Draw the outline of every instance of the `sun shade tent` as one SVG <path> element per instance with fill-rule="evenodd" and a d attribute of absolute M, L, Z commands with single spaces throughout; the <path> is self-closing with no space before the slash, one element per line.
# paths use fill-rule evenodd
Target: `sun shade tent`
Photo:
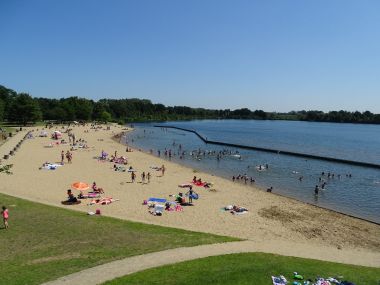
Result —
<path fill-rule="evenodd" d="M 90 189 L 90 185 L 86 183 L 82 182 L 74 182 L 71 186 L 71 188 L 75 190 L 84 191 Z"/>
<path fill-rule="evenodd" d="M 54 131 L 52 135 L 52 138 L 55 139 L 61 139 L 62 137 L 62 133 L 58 131 Z"/>

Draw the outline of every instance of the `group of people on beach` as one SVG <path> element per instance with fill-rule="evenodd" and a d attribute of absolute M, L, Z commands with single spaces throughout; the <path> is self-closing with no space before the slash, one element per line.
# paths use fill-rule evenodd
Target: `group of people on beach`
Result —
<path fill-rule="evenodd" d="M 83 199 L 100 195 L 105 193 L 104 189 L 100 187 L 98 187 L 95 181 L 92 184 L 91 188 L 91 192 L 89 192 L 86 194 L 82 191 L 81 190 L 77 197 L 73 194 L 71 189 L 68 189 L 67 192 L 67 198 L 66 202 L 69 203 L 75 203 L 79 200 L 77 199 Z"/>
<path fill-rule="evenodd" d="M 141 183 L 144 184 L 149 184 L 151 180 L 151 176 L 150 172 L 145 173 L 145 172 L 146 171 L 142 172 L 140 176 L 141 176 Z M 132 171 L 131 174 L 131 181 L 133 184 L 136 180 L 136 176 L 135 171 Z"/>
<path fill-rule="evenodd" d="M 63 166 L 65 157 L 66 157 L 68 163 L 72 163 L 72 157 L 73 159 L 72 151 L 71 153 L 68 149 L 65 154 L 64 150 L 62 150 L 61 153 L 61 163 Z"/>

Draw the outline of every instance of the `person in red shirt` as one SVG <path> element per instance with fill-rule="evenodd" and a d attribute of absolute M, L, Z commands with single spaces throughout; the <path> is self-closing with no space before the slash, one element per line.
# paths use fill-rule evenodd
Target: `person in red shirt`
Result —
<path fill-rule="evenodd" d="M 4 224 L 5 229 L 8 229 L 9 225 L 8 227 L 8 222 L 9 214 L 8 209 L 4 206 L 2 207 L 2 211 L 1 213 L 3 218 Z"/>

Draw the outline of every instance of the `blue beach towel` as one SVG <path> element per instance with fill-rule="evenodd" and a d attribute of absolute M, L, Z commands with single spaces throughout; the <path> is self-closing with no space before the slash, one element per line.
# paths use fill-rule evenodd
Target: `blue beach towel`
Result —
<path fill-rule="evenodd" d="M 148 200 L 148 201 L 153 202 L 165 203 L 167 200 L 168 199 L 160 198 L 156 198 L 150 197 Z"/>

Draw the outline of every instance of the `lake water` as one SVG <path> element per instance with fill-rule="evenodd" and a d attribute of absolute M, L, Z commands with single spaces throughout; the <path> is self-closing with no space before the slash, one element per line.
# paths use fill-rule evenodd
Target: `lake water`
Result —
<path fill-rule="evenodd" d="M 255 185 L 263 189 L 273 186 L 273 192 L 313 204 L 380 223 L 380 170 L 376 169 L 270 153 L 206 144 L 195 135 L 181 130 L 155 128 L 153 123 L 135 124 L 136 130 L 128 135 L 127 139 L 129 144 L 147 151 L 152 149 L 157 156 L 157 150 L 161 150 L 161 157 L 170 159 L 164 156 L 165 148 L 172 151 L 172 160 L 196 169 L 231 179 L 233 175 L 246 175 L 255 179 Z M 159 124 L 193 129 L 208 139 L 230 143 L 270 148 L 339 158 L 380 164 L 380 125 L 341 124 L 287 121 L 225 120 L 192 121 L 168 122 Z M 213 151 L 217 153 L 223 150 L 235 154 L 237 150 L 241 156 L 225 154 L 218 160 L 215 154 L 202 155 L 204 151 Z M 325 189 L 320 191 L 318 196 L 314 195 L 314 186 L 323 184 L 324 180 L 326 184 Z M 266 164 L 270 167 L 266 170 L 259 171 L 256 166 Z M 186 152 L 182 159 L 177 153 Z M 330 178 L 326 177 L 329 172 L 335 176 Z M 195 155 L 200 149 L 201 155 Z M 325 172 L 325 176 L 321 176 L 321 172 Z M 193 156 L 189 155 L 193 151 Z M 302 181 L 298 180 L 302 176 Z"/>

